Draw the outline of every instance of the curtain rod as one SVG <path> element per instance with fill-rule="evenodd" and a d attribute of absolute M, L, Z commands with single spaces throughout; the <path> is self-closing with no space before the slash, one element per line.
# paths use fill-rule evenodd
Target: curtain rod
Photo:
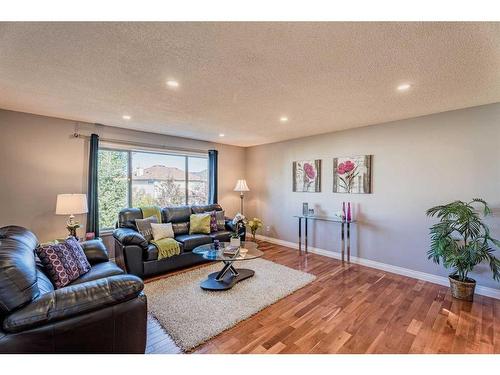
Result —
<path fill-rule="evenodd" d="M 205 150 L 186 148 L 153 144 L 141 143 L 130 141 L 114 139 L 106 138 L 99 138 L 100 141 L 125 145 L 141 147 L 150 148 L 159 148 L 167 150 L 175 151 L 188 152 L 203 153 L 207 153 L 209 149 Z M 88 141 L 90 138 L 90 136 L 82 134 L 76 132 L 71 135 L 75 138 L 87 139 Z"/>

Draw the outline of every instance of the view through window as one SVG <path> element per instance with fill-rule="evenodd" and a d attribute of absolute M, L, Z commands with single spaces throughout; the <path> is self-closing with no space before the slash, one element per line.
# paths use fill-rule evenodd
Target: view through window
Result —
<path fill-rule="evenodd" d="M 162 207 L 174 205 L 181 205 L 206 204 L 208 199 L 208 158 L 203 156 L 175 155 L 164 153 L 106 149 L 99 149 L 98 176 L 99 217 L 101 229 L 113 228 L 117 220 L 118 213 L 122 208 L 155 205 Z"/>

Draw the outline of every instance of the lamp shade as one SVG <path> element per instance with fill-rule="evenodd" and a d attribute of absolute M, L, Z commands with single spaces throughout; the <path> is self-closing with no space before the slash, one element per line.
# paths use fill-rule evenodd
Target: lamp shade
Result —
<path fill-rule="evenodd" d="M 56 213 L 58 215 L 66 215 L 83 214 L 88 212 L 87 202 L 87 198 L 86 194 L 57 194 Z"/>
<path fill-rule="evenodd" d="M 250 189 L 248 187 L 245 179 L 240 179 L 238 180 L 237 181 L 234 190 L 234 191 L 241 192 L 250 191 Z"/>

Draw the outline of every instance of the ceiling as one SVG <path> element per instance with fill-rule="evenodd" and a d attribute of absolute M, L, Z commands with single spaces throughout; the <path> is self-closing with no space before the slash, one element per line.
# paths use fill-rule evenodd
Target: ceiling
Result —
<path fill-rule="evenodd" d="M 215 22 L 185 23 L 0 23 L 0 108 L 165 134 L 181 136 L 242 146 L 251 146 L 500 101 L 500 23 L 344 23 L 296 23 L 278 22 L 246 23 Z M 402 83 L 412 84 L 408 91 L 400 92 L 395 88 Z M 176 80 L 180 87 L 172 89 L 165 84 L 168 79 Z M 288 123 L 279 122 L 282 116 L 288 117 Z M 130 120 L 121 119 L 123 115 L 131 116 Z"/>

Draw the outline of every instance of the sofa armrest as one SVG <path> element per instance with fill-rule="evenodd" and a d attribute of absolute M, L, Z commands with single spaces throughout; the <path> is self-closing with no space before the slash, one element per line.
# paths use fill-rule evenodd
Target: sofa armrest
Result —
<path fill-rule="evenodd" d="M 113 231 L 113 235 L 116 240 L 120 242 L 123 246 L 134 245 L 138 246 L 145 250 L 148 248 L 148 241 L 138 232 L 133 229 L 129 228 L 118 228 Z"/>
<path fill-rule="evenodd" d="M 122 246 L 121 249 L 123 255 L 125 267 L 126 272 L 140 277 L 142 278 L 144 275 L 143 258 L 144 250 L 140 247 L 136 245 L 130 245 L 128 246 Z"/>
<path fill-rule="evenodd" d="M 106 248 L 101 240 L 95 239 L 96 240 L 91 240 L 80 243 L 88 260 L 91 265 L 104 262 L 109 261 L 108 253 Z"/>
<path fill-rule="evenodd" d="M 5 318 L 3 322 L 3 330 L 10 333 L 19 332 L 47 324 L 87 313 L 130 300 L 138 296 L 143 289 L 144 285 L 141 279 L 132 275 L 117 275 L 109 277 L 69 286 L 45 294 Z"/>

